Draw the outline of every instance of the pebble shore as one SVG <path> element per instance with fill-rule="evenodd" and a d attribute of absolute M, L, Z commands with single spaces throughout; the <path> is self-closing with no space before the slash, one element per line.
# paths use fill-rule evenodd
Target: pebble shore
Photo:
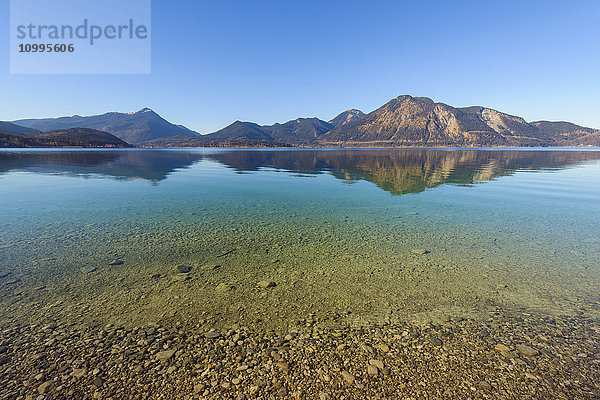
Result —
<path fill-rule="evenodd" d="M 523 313 L 506 317 L 499 313 L 484 321 L 460 319 L 422 326 L 389 324 L 358 327 L 325 327 L 310 319 L 299 321 L 296 327 L 285 332 L 259 331 L 234 324 L 217 329 L 201 325 L 194 329 L 178 327 L 167 328 L 156 324 L 131 328 L 109 325 L 102 327 L 87 327 L 65 324 L 6 326 L 0 331 L 0 399 L 319 399 L 600 399 L 600 321 L 577 317 L 535 316 Z"/>

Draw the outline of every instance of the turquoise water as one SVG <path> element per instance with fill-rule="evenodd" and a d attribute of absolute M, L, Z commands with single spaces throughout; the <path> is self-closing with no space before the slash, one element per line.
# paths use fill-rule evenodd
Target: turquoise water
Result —
<path fill-rule="evenodd" d="M 76 324 L 136 324 L 149 322 L 216 325 L 237 322 L 269 327 L 288 326 L 310 315 L 325 324 L 412 320 L 426 321 L 455 316 L 482 318 L 494 311 L 598 316 L 600 285 L 600 150 L 230 150 L 0 150 L 0 322 L 68 320 Z M 189 265 L 192 271 L 182 275 L 176 266 Z M 262 288 L 259 281 L 274 281 L 277 286 Z"/>

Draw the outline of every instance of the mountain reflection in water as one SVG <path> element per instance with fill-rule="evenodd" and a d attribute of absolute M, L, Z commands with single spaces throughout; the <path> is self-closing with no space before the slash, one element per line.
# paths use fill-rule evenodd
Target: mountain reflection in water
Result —
<path fill-rule="evenodd" d="M 484 182 L 522 170 L 534 171 L 563 169 L 587 162 L 600 160 L 600 151 L 564 150 L 499 150 L 469 149 L 445 150 L 433 149 L 359 150 L 198 150 L 119 150 L 115 151 L 95 150 L 48 150 L 0 151 L 0 175 L 16 171 L 43 174 L 56 174 L 77 177 L 101 177 L 120 180 L 141 179 L 156 183 L 166 179 L 178 170 L 192 167 L 201 161 L 216 162 L 240 173 L 271 169 L 303 175 L 327 173 L 348 183 L 363 180 L 375 183 L 378 187 L 395 195 L 418 192 L 444 184 L 469 185 Z"/>

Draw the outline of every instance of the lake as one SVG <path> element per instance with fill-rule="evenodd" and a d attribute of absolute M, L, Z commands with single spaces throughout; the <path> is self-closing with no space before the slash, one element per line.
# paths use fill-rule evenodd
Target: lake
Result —
<path fill-rule="evenodd" d="M 491 313 L 533 313 L 597 317 L 600 291 L 600 149 L 420 149 L 370 150 L 256 150 L 222 149 L 162 150 L 40 150 L 0 150 L 0 322 L 4 323 L 64 320 L 86 325 L 103 324 L 132 325 L 149 323 L 223 326 L 233 321 L 268 328 L 288 328 L 309 317 L 330 325 L 407 322 L 424 323 L 452 318 L 486 318 Z"/>
<path fill-rule="evenodd" d="M 144 150 L 0 149 L 0 397 L 8 399 L 38 398 L 329 399 L 469 399 L 597 399 L 600 395 L 600 149 L 504 149 L 256 150 L 224 149 Z"/>

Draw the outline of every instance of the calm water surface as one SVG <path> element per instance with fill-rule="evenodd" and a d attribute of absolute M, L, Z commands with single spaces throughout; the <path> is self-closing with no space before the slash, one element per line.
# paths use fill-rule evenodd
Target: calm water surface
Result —
<path fill-rule="evenodd" d="M 309 317 L 327 324 L 435 320 L 451 317 L 485 318 L 488 314 L 521 312 L 598 317 L 600 297 L 600 149 L 572 150 L 194 150 L 0 150 L 0 323 L 62 321 L 85 324 L 142 324 L 147 322 L 220 325 L 235 322 L 280 328 Z M 276 287 L 260 288 L 258 281 L 275 281 Z M 178 273 L 179 264 L 193 268 L 187 274 Z"/>

